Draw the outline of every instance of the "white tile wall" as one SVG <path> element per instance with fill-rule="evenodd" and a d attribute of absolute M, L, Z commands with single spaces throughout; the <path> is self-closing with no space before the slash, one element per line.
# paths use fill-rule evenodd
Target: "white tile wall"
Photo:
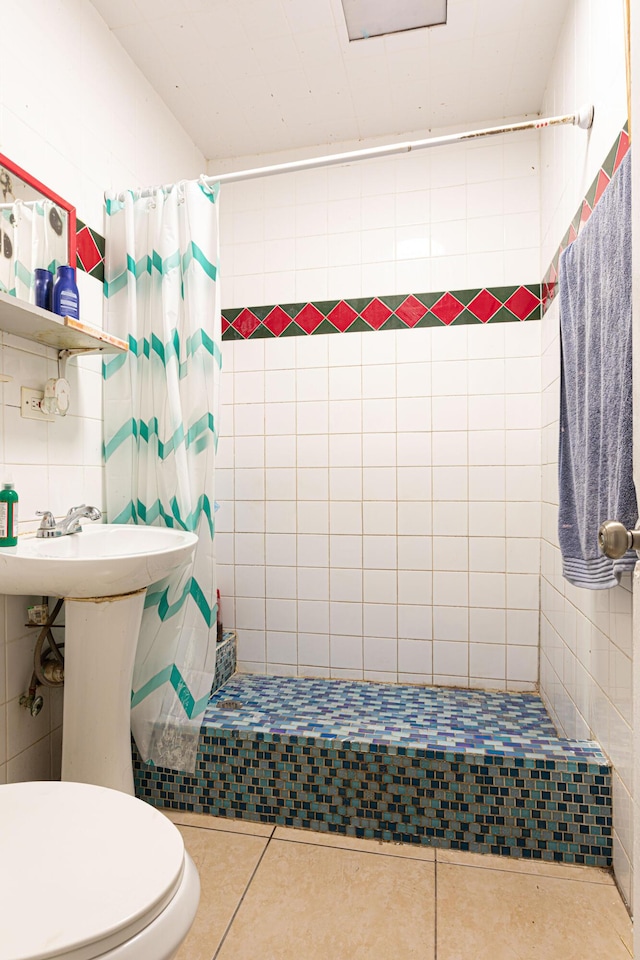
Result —
<path fill-rule="evenodd" d="M 537 647 L 537 628 L 505 630 L 506 606 L 537 617 L 540 519 L 540 323 L 290 338 L 224 344 L 224 459 L 219 530 L 223 531 L 225 619 L 236 618 L 243 670 L 274 671 L 285 665 L 296 672 L 367 677 L 530 689 L 537 681 L 537 658 L 517 651 L 507 658 L 507 645 Z M 226 186 L 222 193 L 223 304 L 237 306 L 536 282 L 540 276 L 538 133 L 521 136 Z M 247 613 L 234 583 L 233 563 L 267 568 L 266 593 L 255 594 L 250 632 L 239 628 Z M 248 511 L 246 498 L 264 499 L 265 510 Z M 280 636 L 288 630 L 306 639 L 284 645 Z M 524 527 L 530 549 L 515 547 Z M 292 572 L 286 579 L 273 573 L 284 566 Z M 251 167 L 277 158 L 251 158 Z M 279 634 L 277 649 L 270 641 L 271 630 Z M 251 512 L 253 529 L 244 529 Z"/>
<path fill-rule="evenodd" d="M 11 43 L 4 52 L 0 96 L 0 151 L 77 206 L 79 217 L 103 233 L 103 191 L 109 187 L 119 188 L 198 175 L 204 168 L 204 160 L 133 64 L 87 0 L 61 0 L 53 10 L 45 0 L 7 1 L 2 11 L 14 37 L 28 37 L 28 57 L 23 43 Z M 71 361 L 66 368 L 72 391 L 71 415 L 50 424 L 24 420 L 19 416 L 20 386 L 42 387 L 47 378 L 58 374 L 55 351 L 0 333 L 0 371 L 13 376 L 12 382 L 0 386 L 0 466 L 3 477 L 11 471 L 20 497 L 21 531 L 35 525 L 35 510 L 47 508 L 60 515 L 73 503 L 86 501 L 103 507 L 102 462 L 102 394 L 100 361 L 90 357 Z M 0 782 L 55 777 L 60 769 L 61 692 L 44 690 L 44 710 L 35 720 L 17 704 L 31 677 L 34 631 L 24 628 L 29 598 L 0 597 Z M 81 317 L 100 326 L 102 305 L 101 285 L 79 271 Z M 52 50 L 64 51 L 56 59 L 54 86 L 51 71 Z"/>
<path fill-rule="evenodd" d="M 558 326 L 559 314 L 557 299 L 542 322 L 542 548 L 540 680 L 542 693 L 559 728 L 572 737 L 596 737 L 614 765 L 614 866 L 619 884 L 628 903 L 632 903 L 633 819 L 629 814 L 633 785 L 631 761 L 632 732 L 631 701 L 631 586 L 629 578 L 615 590 L 589 591 L 575 588 L 562 578 L 557 535 L 557 462 L 560 359 Z M 565 113 L 586 102 L 595 103 L 595 123 L 588 137 L 574 128 L 565 137 L 557 128 L 541 139 L 542 177 L 542 266 L 545 271 L 581 201 L 624 124 L 626 111 L 623 5 L 607 7 L 595 0 L 576 0 L 560 37 L 554 66 L 545 97 L 544 113 Z"/>
<path fill-rule="evenodd" d="M 532 131 L 476 143 L 461 144 L 345 166 L 331 167 L 224 186 L 221 195 L 221 264 L 224 274 L 223 307 L 232 307 L 537 282 L 540 275 L 539 190 L 539 133 Z M 278 156 L 229 159 L 231 169 L 279 162 Z M 343 144 L 333 152 L 361 148 L 363 144 Z"/>
<path fill-rule="evenodd" d="M 429 329 L 224 343 L 223 399 L 218 528 L 224 621 L 238 629 L 241 670 L 308 674 L 530 690 L 538 680 L 538 599 L 540 539 L 540 323 L 516 324 L 507 337 L 503 324 L 476 329 Z M 509 392 L 495 370 L 517 366 L 520 392 Z M 265 407 L 263 384 L 271 397 Z"/>

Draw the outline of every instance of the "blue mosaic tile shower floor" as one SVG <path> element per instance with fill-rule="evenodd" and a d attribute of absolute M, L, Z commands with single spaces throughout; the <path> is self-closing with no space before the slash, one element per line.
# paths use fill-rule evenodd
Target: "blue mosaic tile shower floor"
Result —
<path fill-rule="evenodd" d="M 202 725 L 194 774 L 144 765 L 134 749 L 136 795 L 159 807 L 361 837 L 518 857 L 607 867 L 612 861 L 611 770 L 597 743 L 559 739 L 538 695 L 317 679 L 232 675 L 212 694 Z"/>
<path fill-rule="evenodd" d="M 592 763 L 606 764 L 607 760 L 596 743 L 564 740 L 559 738 L 541 699 L 538 695 L 355 682 L 340 680 L 253 676 L 236 674 L 214 693 L 204 717 L 204 726 L 222 729 L 310 737 L 348 742 L 462 752 L 498 754 L 507 756 L 585 759 Z"/>

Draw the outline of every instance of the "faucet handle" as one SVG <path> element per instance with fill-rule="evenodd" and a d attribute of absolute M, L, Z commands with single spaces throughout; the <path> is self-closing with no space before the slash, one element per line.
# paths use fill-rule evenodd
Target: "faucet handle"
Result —
<path fill-rule="evenodd" d="M 41 516 L 42 518 L 40 525 L 40 529 L 49 529 L 55 527 L 56 523 L 55 519 L 51 511 L 46 510 L 42 511 L 36 510 L 36 516 Z"/>

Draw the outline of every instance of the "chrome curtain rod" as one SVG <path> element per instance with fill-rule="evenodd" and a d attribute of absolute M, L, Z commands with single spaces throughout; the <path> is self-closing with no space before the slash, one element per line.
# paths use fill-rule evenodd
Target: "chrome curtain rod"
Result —
<path fill-rule="evenodd" d="M 488 128 L 438 137 L 387 145 L 355 151 L 228 173 L 212 176 L 201 176 L 200 181 L 208 185 L 235 182 L 276 175 L 382 157 L 497 135 L 525 130 L 536 129 L 561 125 L 574 125 L 586 130 L 592 126 L 594 110 L 593 105 L 586 105 L 575 113 L 530 121 L 525 121 L 499 127 Z"/>
<path fill-rule="evenodd" d="M 384 145 L 377 147 L 256 168 L 209 176 L 201 175 L 198 181 L 206 185 L 236 182 L 323 167 L 350 163 L 362 160 L 379 158 L 418 150 L 525 130 L 537 129 L 562 125 L 574 125 L 586 130 L 592 126 L 594 111 L 593 105 L 585 105 L 574 113 L 558 116 L 510 124 L 505 126 L 488 128 L 420 140 Z M 152 187 L 138 192 L 139 197 L 151 196 L 158 187 Z M 170 189 L 173 184 L 167 184 L 161 189 Z M 120 194 L 120 199 L 124 199 L 124 194 Z"/>

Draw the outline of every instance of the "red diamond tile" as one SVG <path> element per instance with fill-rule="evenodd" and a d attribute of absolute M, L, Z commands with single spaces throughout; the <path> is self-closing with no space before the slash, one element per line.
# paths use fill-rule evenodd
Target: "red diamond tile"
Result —
<path fill-rule="evenodd" d="M 102 259 L 100 252 L 88 228 L 85 225 L 76 235 L 77 253 L 86 272 L 90 272 Z"/>
<path fill-rule="evenodd" d="M 598 177 L 596 191 L 594 201 L 594 206 L 597 204 L 609 183 L 610 179 L 604 171 L 605 170 L 600 170 Z"/>
<path fill-rule="evenodd" d="M 485 289 L 480 292 L 468 305 L 468 310 L 484 323 L 488 322 L 491 318 L 498 311 L 502 304 L 495 296 Z"/>
<path fill-rule="evenodd" d="M 624 131 L 621 132 L 614 165 L 613 172 L 615 172 L 620 164 L 628 149 L 630 144 L 628 134 Z"/>
<path fill-rule="evenodd" d="M 568 240 L 568 244 L 571 244 L 577 237 L 577 233 L 572 223 L 570 226 Z"/>
<path fill-rule="evenodd" d="M 374 329 L 379 329 L 389 317 L 393 311 L 378 299 L 373 299 L 361 313 L 362 318 Z"/>
<path fill-rule="evenodd" d="M 229 328 L 230 324 L 228 320 L 223 316 L 221 318 L 221 334 L 224 334 L 227 329 Z"/>
<path fill-rule="evenodd" d="M 592 214 L 592 209 L 588 203 L 585 198 L 583 204 L 581 214 L 579 232 Z"/>
<path fill-rule="evenodd" d="M 241 312 L 232 322 L 231 326 L 244 338 L 248 338 L 260 324 L 260 320 L 249 309 L 245 308 Z"/>
<path fill-rule="evenodd" d="M 358 315 L 356 311 L 345 302 L 341 301 L 329 313 L 327 319 L 339 330 L 343 332 L 351 325 Z"/>
<path fill-rule="evenodd" d="M 413 296 L 408 296 L 396 310 L 396 314 L 407 326 L 412 327 L 416 325 L 429 310 L 423 303 Z"/>
<path fill-rule="evenodd" d="M 322 322 L 324 318 L 323 314 L 312 304 L 308 303 L 295 317 L 295 321 L 306 333 L 311 334 Z"/>
<path fill-rule="evenodd" d="M 464 309 L 464 305 L 449 293 L 447 291 L 431 308 L 431 312 L 442 322 L 447 325 L 451 324 Z"/>
<path fill-rule="evenodd" d="M 506 302 L 505 306 L 521 320 L 524 320 L 541 301 L 522 285 Z"/>
<path fill-rule="evenodd" d="M 263 322 L 267 329 L 277 337 L 281 335 L 282 333 L 292 321 L 290 316 L 278 306 L 275 306 L 265 318 Z"/>

